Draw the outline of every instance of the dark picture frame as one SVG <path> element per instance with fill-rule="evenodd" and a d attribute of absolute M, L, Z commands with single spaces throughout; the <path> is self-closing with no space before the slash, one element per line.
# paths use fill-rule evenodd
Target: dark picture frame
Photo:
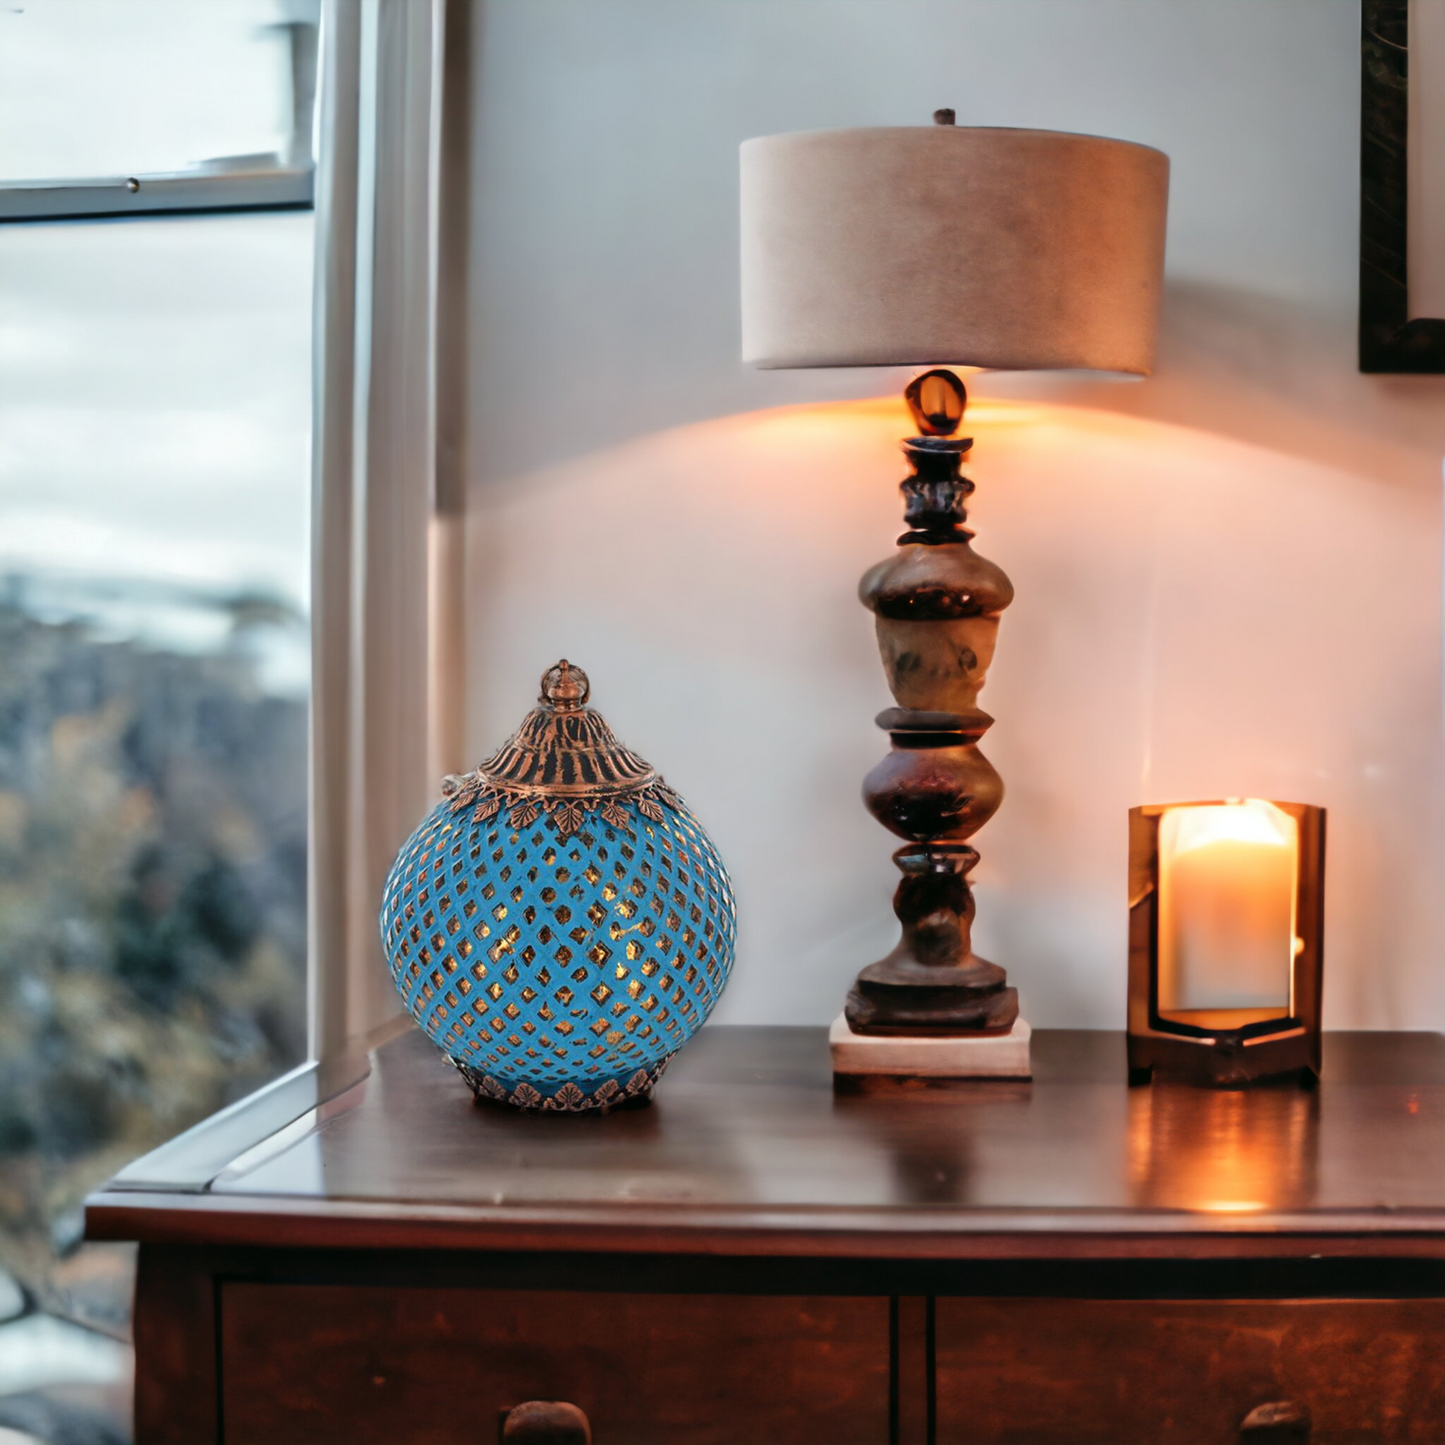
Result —
<path fill-rule="evenodd" d="M 1361 191 L 1359 329 L 1359 370 L 1368 373 L 1445 373 L 1445 318 L 1409 318 L 1407 280 L 1408 27 L 1408 0 L 1362 0 Z"/>

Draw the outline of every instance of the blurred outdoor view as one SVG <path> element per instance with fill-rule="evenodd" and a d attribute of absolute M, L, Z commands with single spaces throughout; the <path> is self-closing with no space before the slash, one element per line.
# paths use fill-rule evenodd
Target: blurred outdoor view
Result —
<path fill-rule="evenodd" d="M 80 1244 L 84 1195 L 131 1159 L 302 1061 L 305 1045 L 306 710 L 312 230 L 309 210 L 0 224 L 0 1426 L 48 1440 L 104 1443 L 128 1438 L 130 1248 Z M 177 171 L 214 156 L 294 154 L 289 28 L 314 21 L 316 4 L 280 0 L 27 0 L 0 13 L 0 182 Z"/>

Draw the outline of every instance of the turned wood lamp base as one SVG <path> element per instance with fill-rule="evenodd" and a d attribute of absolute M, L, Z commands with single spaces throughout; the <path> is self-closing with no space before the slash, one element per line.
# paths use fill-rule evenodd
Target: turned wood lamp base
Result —
<path fill-rule="evenodd" d="M 1002 782 L 977 745 L 991 720 L 977 706 L 1012 586 L 1001 568 L 973 551 L 964 507 L 974 485 L 960 470 L 972 442 L 958 433 L 966 408 L 966 390 L 948 366 L 1028 370 L 1091 369 L 1147 375 L 1152 368 L 1164 245 L 1169 160 L 1160 152 L 1128 142 L 1051 132 L 956 126 L 953 109 L 940 108 L 931 127 L 864 127 L 753 138 L 741 148 L 741 256 L 743 359 L 766 368 L 924 365 L 903 393 L 917 430 L 901 443 L 912 473 L 902 481 L 906 526 L 895 553 L 864 575 L 859 597 L 874 614 L 882 661 L 896 706 L 881 718 L 893 750 L 864 783 L 864 799 L 876 818 L 909 845 L 894 855 L 903 877 L 894 899 L 904 941 L 861 974 L 844 1010 L 851 1033 L 885 1038 L 994 1037 L 1012 1032 L 1019 1004 L 1002 971 L 971 951 L 973 836 L 1002 801 Z"/>
<path fill-rule="evenodd" d="M 1013 589 L 1002 569 L 972 551 L 964 504 L 974 487 L 959 469 L 972 442 L 953 436 L 964 414 L 967 392 L 951 371 L 933 369 L 912 381 L 904 395 L 920 433 L 902 442 L 912 473 L 901 483 L 907 527 L 894 556 L 872 568 L 860 583 L 860 598 L 875 615 L 880 652 L 896 706 L 878 715 L 893 747 L 863 783 L 863 800 L 878 821 L 907 843 L 892 858 L 901 875 L 893 904 L 903 932 L 892 953 L 860 972 L 831 1036 L 835 1074 L 955 1078 L 1028 1078 L 1028 1032 L 1003 969 L 975 954 L 970 943 L 975 907 L 969 876 L 980 856 L 967 840 L 994 814 L 1003 797 L 1002 780 L 977 745 L 994 720 L 976 705 L 994 650 L 1000 615 L 1012 599 Z"/>

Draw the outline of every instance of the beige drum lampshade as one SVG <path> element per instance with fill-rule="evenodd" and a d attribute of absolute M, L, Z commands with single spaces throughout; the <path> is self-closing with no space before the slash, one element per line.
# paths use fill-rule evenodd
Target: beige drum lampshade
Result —
<path fill-rule="evenodd" d="M 764 368 L 960 364 L 1002 369 L 1086 368 L 1145 374 L 1152 369 L 1165 237 L 1168 158 L 1156 149 L 1117 140 L 1049 131 L 935 125 L 804 132 L 747 140 L 740 149 L 743 360 Z"/>

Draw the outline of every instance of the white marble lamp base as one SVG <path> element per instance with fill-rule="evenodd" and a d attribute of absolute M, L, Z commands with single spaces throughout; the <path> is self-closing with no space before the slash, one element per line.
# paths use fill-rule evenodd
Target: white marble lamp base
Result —
<path fill-rule="evenodd" d="M 1030 1047 L 1031 1027 L 1020 1015 L 1008 1034 L 981 1037 L 955 1036 L 923 1037 L 855 1034 L 842 1014 L 838 1015 L 830 1028 L 830 1048 L 834 1075 L 848 1076 L 883 1075 L 896 1077 L 1023 1080 L 1031 1078 Z"/>

